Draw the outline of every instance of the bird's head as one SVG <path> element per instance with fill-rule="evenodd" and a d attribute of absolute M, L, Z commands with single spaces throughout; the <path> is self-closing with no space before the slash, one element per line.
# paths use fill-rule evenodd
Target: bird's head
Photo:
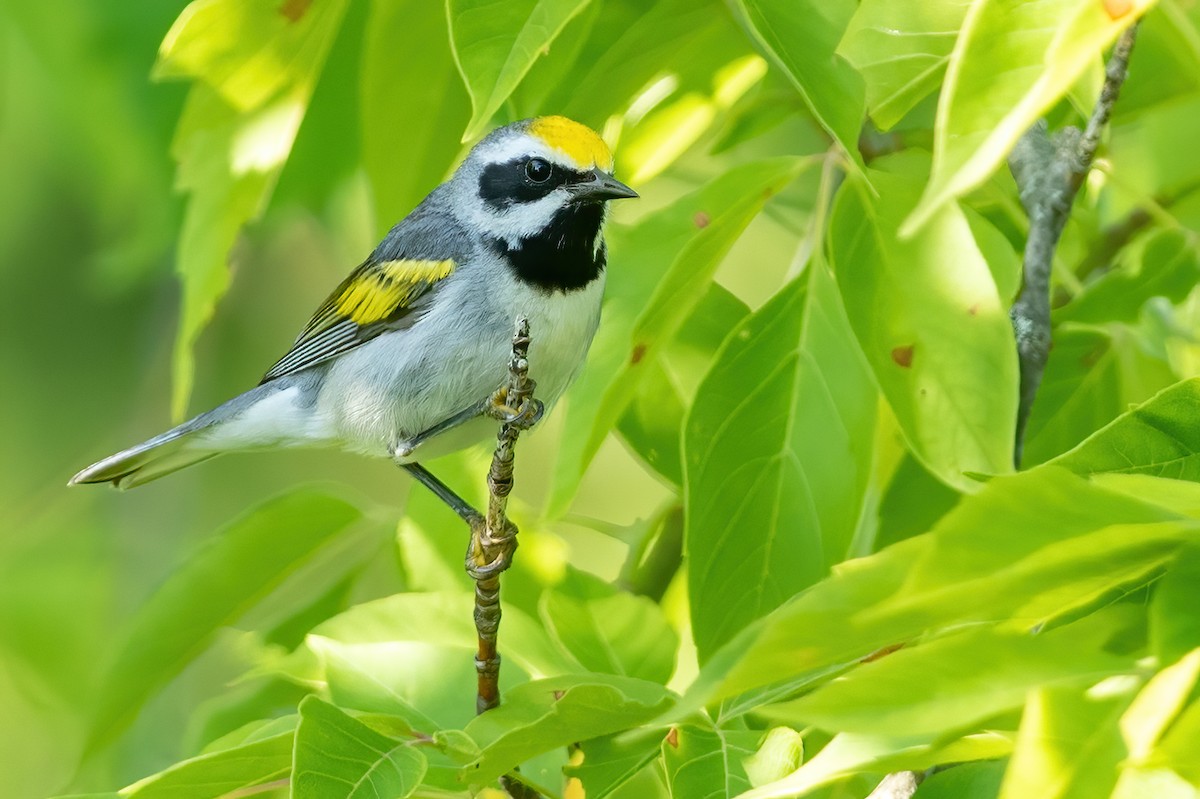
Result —
<path fill-rule="evenodd" d="M 567 225 L 590 227 L 594 239 L 602 223 L 607 201 L 638 196 L 636 192 L 613 177 L 613 154 L 602 138 L 589 127 L 561 116 L 546 116 L 518 121 L 493 131 L 473 148 L 454 177 L 462 207 L 471 224 L 482 233 L 516 247 L 522 239 L 529 239 Z"/>

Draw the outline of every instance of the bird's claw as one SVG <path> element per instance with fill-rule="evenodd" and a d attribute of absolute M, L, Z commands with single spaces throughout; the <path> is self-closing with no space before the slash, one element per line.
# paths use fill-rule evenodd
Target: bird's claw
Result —
<path fill-rule="evenodd" d="M 518 545 L 517 537 L 518 529 L 511 521 L 505 520 L 505 526 L 501 536 L 493 537 L 488 535 L 486 520 L 481 517 L 470 522 L 471 530 L 471 538 L 465 558 L 465 569 L 470 577 L 477 581 L 495 577 L 512 566 L 513 556 Z M 487 562 L 479 562 L 490 557 Z"/>
<path fill-rule="evenodd" d="M 485 413 L 494 419 L 523 431 L 529 430 L 541 420 L 545 411 L 544 405 L 540 400 L 530 397 L 522 399 L 515 408 L 508 403 L 508 388 L 501 388 L 492 394 L 485 407 Z"/>

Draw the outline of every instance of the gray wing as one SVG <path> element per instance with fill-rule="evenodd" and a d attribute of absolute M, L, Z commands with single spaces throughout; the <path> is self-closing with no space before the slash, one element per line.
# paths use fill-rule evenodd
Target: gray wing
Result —
<path fill-rule="evenodd" d="M 367 260 L 357 267 L 330 295 L 311 318 L 288 352 L 266 372 L 263 383 L 313 367 L 363 344 L 386 332 L 410 327 L 419 318 L 421 309 L 429 305 L 441 285 L 470 255 L 469 240 L 462 228 L 444 209 L 437 191 L 393 229 Z"/>

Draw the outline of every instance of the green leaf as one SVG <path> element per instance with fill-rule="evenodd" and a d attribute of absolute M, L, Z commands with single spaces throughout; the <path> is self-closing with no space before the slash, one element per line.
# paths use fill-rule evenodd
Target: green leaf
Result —
<path fill-rule="evenodd" d="M 1000 799 L 1018 799 L 1031 796 L 1048 799 L 1087 799 L 1109 795 L 1116 783 L 1118 766 L 1127 754 L 1116 722 L 1130 701 L 1128 695 L 1092 696 L 1074 688 L 1043 688 L 1032 693 L 1023 717 L 1010 764 L 1001 788 Z"/>
<path fill-rule="evenodd" d="M 683 483 L 681 439 L 684 418 L 700 380 L 708 370 L 719 348 L 730 331 L 749 314 L 748 306 L 719 284 L 712 283 L 704 297 L 665 348 L 656 365 L 651 366 L 639 386 L 637 393 L 619 423 L 620 435 L 656 472 L 680 487 Z"/>
<path fill-rule="evenodd" d="M 1129 672 L 1134 666 L 1133 661 L 1104 653 L 1101 647 L 1112 626 L 1079 623 L 1038 636 L 1016 631 L 982 627 L 900 651 L 861 666 L 801 698 L 759 711 L 773 718 L 801 726 L 812 724 L 826 730 L 897 736 L 929 736 L 972 727 L 975 723 L 1022 705 L 1030 689 L 1058 684 L 1089 684 L 1107 676 Z"/>
<path fill-rule="evenodd" d="M 1142 769 L 1124 768 L 1121 773 L 1117 786 L 1112 795 L 1112 799 L 1196 799 L 1199 791 L 1174 772 L 1166 769 Z"/>
<path fill-rule="evenodd" d="M 962 491 L 977 491 L 980 485 L 964 472 L 994 474 L 1010 472 L 1016 419 L 1018 366 L 1011 325 L 984 256 L 962 211 L 955 205 L 946 206 L 914 238 L 901 239 L 896 229 L 919 189 L 916 157 L 888 161 L 895 172 L 871 172 L 871 180 L 880 193 L 875 198 L 863 182 L 852 178 L 839 193 L 830 223 L 831 258 L 851 325 L 916 457 L 941 480 Z"/>
<path fill-rule="evenodd" d="M 783 158 L 749 163 L 732 169 L 700 189 L 647 216 L 632 228 L 612 227 L 608 233 L 612 263 L 601 325 L 583 371 L 571 390 L 550 504 L 552 515 L 562 514 L 573 496 L 585 470 L 603 440 L 630 403 L 644 374 L 708 289 L 709 282 L 722 258 L 769 198 L 793 179 L 808 162 L 795 158 Z"/>
<path fill-rule="evenodd" d="M 742 764 L 752 785 L 757 786 L 769 783 L 782 778 L 799 768 L 804 760 L 804 739 L 800 733 L 788 727 L 775 727 L 769 731 L 759 747 L 752 755 L 743 759 Z"/>
<path fill-rule="evenodd" d="M 858 70 L 865 82 L 867 107 L 876 126 L 883 130 L 892 128 L 920 101 L 940 86 L 957 36 L 970 3 L 963 0 L 864 0 L 855 12 L 836 51 Z"/>
<path fill-rule="evenodd" d="M 842 146 L 853 163 L 860 160 L 857 144 L 864 111 L 864 87 L 862 77 L 835 51 L 855 10 L 855 4 L 846 0 L 731 0 L 730 6 L 752 39 L 774 65 L 787 75 L 818 121 Z"/>
<path fill-rule="evenodd" d="M 124 799 L 210 799 L 215 796 L 225 796 L 249 789 L 285 779 L 291 771 L 294 732 L 288 731 L 219 751 L 211 752 L 178 763 L 160 773 L 137 782 L 118 793 Z"/>
<path fill-rule="evenodd" d="M 920 799 L 997 799 L 1007 762 L 1001 761 L 984 761 L 959 764 L 952 768 L 935 773 L 922 782 L 919 791 Z"/>
<path fill-rule="evenodd" d="M 1191 546 L 1183 551 L 1172 567 L 1157 584 L 1149 612 L 1149 629 L 1151 646 L 1162 663 L 1171 663 L 1200 645 L 1200 614 L 1195 613 L 1195 609 L 1200 606 L 1200 546 Z"/>
<path fill-rule="evenodd" d="M 219 531 L 186 561 L 142 608 L 105 679 L 90 733 L 90 746 L 96 746 L 123 727 L 138 712 L 144 700 L 205 649 L 214 631 L 238 618 L 320 551 L 325 543 L 344 533 L 362 518 L 359 510 L 345 501 L 314 489 L 301 489 L 268 502 Z"/>
<path fill-rule="evenodd" d="M 762 733 L 754 730 L 724 729 L 693 724 L 686 724 L 674 728 L 661 745 L 663 764 L 672 799 L 707 799 L 711 797 L 733 797 L 750 788 L 751 784 L 742 765 L 742 760 L 753 755 Z"/>
<path fill-rule="evenodd" d="M 465 142 L 480 136 L 493 117 L 528 72 L 541 53 L 549 48 L 569 21 L 586 7 L 588 0 L 446 0 L 446 10 L 454 58 L 471 98 L 472 114 L 463 137 Z"/>
<path fill-rule="evenodd" d="M 426 770 L 425 756 L 413 746 L 414 741 L 398 741 L 381 734 L 329 704 L 310 696 L 300 704 L 301 720 L 295 736 L 295 757 L 291 781 L 293 799 L 361 799 L 385 797 L 399 799 L 412 795 L 421 782 Z"/>
<path fill-rule="evenodd" d="M 1119 417 L 1072 450 L 1049 462 L 1082 475 L 1102 473 L 1143 474 L 1182 480 L 1200 481 L 1200 428 L 1194 423 L 1200 408 L 1200 378 L 1193 378 L 1167 388 L 1143 404 Z"/>
<path fill-rule="evenodd" d="M 852 774 L 865 772 L 884 773 L 901 770 L 923 770 L 937 764 L 1003 757 L 1011 750 L 1011 743 L 1004 737 L 993 733 L 965 737 L 940 745 L 914 737 L 894 738 L 848 734 L 838 735 L 809 761 L 787 777 L 739 795 L 738 799 L 788 799 L 804 795 Z"/>
<path fill-rule="evenodd" d="M 429 0 L 372 0 L 362 55 L 361 94 L 363 165 L 372 182 L 378 231 L 383 232 L 405 215 L 448 174 L 461 146 L 452 132 L 464 129 L 470 116 L 469 100 L 451 54 L 445 14 L 431 13 Z M 413 117 L 414 108 L 422 109 L 419 119 Z"/>
<path fill-rule="evenodd" d="M 1054 344 L 1038 395 L 1028 422 L 1024 462 L 1031 465 L 1060 456 L 1115 419 L 1133 403 L 1142 403 L 1177 379 L 1168 364 L 1150 352 L 1138 330 L 1120 325 L 1109 325 L 1099 328 L 1065 324 L 1055 329 Z"/>
<path fill-rule="evenodd" d="M 1190 93 L 1152 107 L 1141 114 L 1118 120 L 1111 130 L 1111 155 L 1115 172 L 1120 177 L 1123 189 L 1133 192 L 1135 197 L 1158 198 L 1175 196 L 1191 190 L 1200 179 L 1200 159 L 1187 132 L 1200 112 L 1200 95 Z M 1171 157 L 1165 158 L 1163 153 L 1172 153 Z"/>
<path fill-rule="evenodd" d="M 1086 0 L 1048 0 L 1032 3 L 1016 0 L 980 0 L 971 5 L 954 48 L 940 96 L 935 127 L 933 171 L 920 201 L 900 230 L 905 237 L 913 234 L 953 199 L 979 185 L 1000 166 L 1021 135 L 1071 88 L 1084 71 L 1123 30 L 1153 4 L 1153 0 L 1132 0 L 1123 6 L 1120 17 L 1112 18 L 1103 3 Z"/>
<path fill-rule="evenodd" d="M 685 513 L 691 619 L 701 663 L 745 626 L 826 574 L 831 566 L 847 558 L 867 487 L 878 396 L 868 368 L 854 339 L 828 268 L 819 261 L 730 334 L 712 369 L 699 387 L 685 429 Z"/>
<path fill-rule="evenodd" d="M 328 671 L 324 675 L 336 700 L 355 708 L 406 716 L 414 725 L 429 728 L 428 716 L 439 728 L 467 722 L 474 710 L 469 696 L 461 691 L 462 683 L 470 683 L 477 640 L 473 619 L 473 597 L 469 594 L 429 594 L 405 593 L 361 604 L 313 629 L 307 647 L 293 658 L 315 655 Z M 530 676 L 537 678 L 581 671 L 573 659 L 563 655 L 538 622 L 516 608 L 504 604 L 500 648 L 506 664 L 517 667 L 504 669 L 501 687 L 506 689 Z"/>
<path fill-rule="evenodd" d="M 1198 526 L 1166 509 L 1097 487 L 1060 469 L 1042 469 L 990 481 L 979 494 L 964 499 L 931 533 L 911 538 L 874 555 L 849 562 L 735 638 L 709 661 L 674 713 L 678 718 L 712 701 L 753 688 L 846 664 L 886 647 L 968 623 L 1015 620 L 1027 629 L 1089 604 L 1117 590 L 1144 583 L 1176 555 Z"/>
<path fill-rule="evenodd" d="M 178 164 L 177 187 L 190 195 L 177 251 L 177 269 L 183 284 L 182 310 L 174 351 L 172 413 L 178 419 L 185 414 L 194 375 L 194 344 L 229 285 L 228 254 L 242 225 L 261 214 L 294 141 L 314 87 L 343 16 L 348 0 L 325 0 L 279 4 L 262 0 L 194 0 L 182 13 L 164 39 L 154 73 L 158 79 L 188 78 L 194 82 L 176 131 L 172 152 Z"/>
<path fill-rule="evenodd" d="M 1157 232 L 1139 249 L 1137 265 L 1110 270 L 1089 285 L 1069 303 L 1054 312 L 1055 324 L 1066 321 L 1098 323 L 1113 321 L 1136 322 L 1143 306 L 1152 298 L 1162 296 L 1174 303 L 1182 302 L 1200 279 L 1200 252 L 1191 236 L 1180 230 L 1167 229 Z"/>
<path fill-rule="evenodd" d="M 1155 750 L 1151 760 L 1154 764 L 1168 767 L 1195 785 L 1200 783 L 1200 761 L 1196 757 L 1196 752 L 1200 750 L 1200 699 L 1193 699 L 1176 720 Z"/>
<path fill-rule="evenodd" d="M 463 778 L 472 785 L 486 784 L 532 757 L 565 745 L 633 728 L 662 713 L 673 701 L 672 695 L 660 685 L 630 678 L 598 675 L 579 675 L 554 678 L 523 684 L 505 694 L 503 704 L 474 719 L 464 730 L 482 749 L 482 756 L 463 770 Z"/>
<path fill-rule="evenodd" d="M 1197 648 L 1156 674 L 1137 695 L 1122 716 L 1119 725 L 1128 752 L 1129 760 L 1134 763 L 1143 763 L 1149 760 L 1156 744 L 1186 704 L 1200 675 L 1200 648 Z"/>
<path fill-rule="evenodd" d="M 581 743 L 579 749 L 583 757 L 582 763 L 568 765 L 564 770 L 565 776 L 578 778 L 584 787 L 588 799 L 602 799 L 625 785 L 660 753 L 659 742 L 654 736 L 625 736 L 619 733 L 615 735 L 596 738 Z"/>
<path fill-rule="evenodd" d="M 543 595 L 539 613 L 549 632 L 588 670 L 631 677 L 665 684 L 674 669 L 678 638 L 657 604 L 647 598 L 621 592 L 614 593 L 610 596 L 587 599 L 576 598 L 555 590 L 547 590 Z"/>

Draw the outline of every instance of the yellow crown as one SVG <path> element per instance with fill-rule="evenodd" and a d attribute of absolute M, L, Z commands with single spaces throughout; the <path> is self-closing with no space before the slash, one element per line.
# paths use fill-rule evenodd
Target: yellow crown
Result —
<path fill-rule="evenodd" d="M 598 134 L 586 126 L 562 116 L 546 116 L 536 118 L 530 123 L 529 132 L 538 137 L 550 147 L 559 151 L 573 161 L 579 169 L 588 169 L 596 167 L 611 173 L 613 166 L 613 157 L 609 148 Z"/>

